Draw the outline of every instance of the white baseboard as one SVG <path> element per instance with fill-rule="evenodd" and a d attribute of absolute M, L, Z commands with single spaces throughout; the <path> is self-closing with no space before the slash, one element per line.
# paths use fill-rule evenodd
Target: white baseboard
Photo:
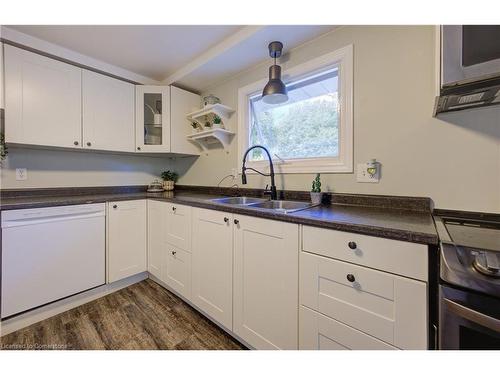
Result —
<path fill-rule="evenodd" d="M 79 306 L 124 288 L 148 278 L 148 272 L 142 272 L 142 273 L 108 284 L 89 290 L 50 304 L 38 308 L 0 322 L 0 337 L 61 313 Z"/>

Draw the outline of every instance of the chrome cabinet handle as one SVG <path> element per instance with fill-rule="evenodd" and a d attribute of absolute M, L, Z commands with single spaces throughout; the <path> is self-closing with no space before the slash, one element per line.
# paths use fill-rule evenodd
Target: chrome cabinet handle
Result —
<path fill-rule="evenodd" d="M 74 145 L 76 146 L 80 144 L 79 143 L 78 141 L 74 141 Z"/>
<path fill-rule="evenodd" d="M 138 148 L 136 149 L 140 151 L 141 149 L 141 147 L 136 147 Z"/>
<path fill-rule="evenodd" d="M 91 142 L 87 142 L 86 145 L 90 147 L 91 146 Z"/>
<path fill-rule="evenodd" d="M 353 274 L 348 274 L 347 276 L 347 280 L 350 282 L 355 282 L 355 278 Z"/>
<path fill-rule="evenodd" d="M 229 222 L 229 218 L 228 217 L 224 217 L 224 221 L 225 223 Z"/>
<path fill-rule="evenodd" d="M 176 207 L 174 205 L 172 208 L 172 211 L 176 212 L 174 211 L 176 211 Z"/>
<path fill-rule="evenodd" d="M 171 251 L 172 255 L 175 256 L 177 252 L 178 251 Z"/>
<path fill-rule="evenodd" d="M 113 204 L 113 208 L 116 209 L 117 207 L 116 203 L 114 206 Z"/>
<path fill-rule="evenodd" d="M 233 223 L 234 221 L 234 224 L 238 225 L 239 224 L 239 220 L 238 219 L 234 219 Z"/>
<path fill-rule="evenodd" d="M 353 250 L 354 250 L 358 247 L 357 246 L 356 242 L 352 241 L 351 240 L 348 244 L 348 247 Z"/>

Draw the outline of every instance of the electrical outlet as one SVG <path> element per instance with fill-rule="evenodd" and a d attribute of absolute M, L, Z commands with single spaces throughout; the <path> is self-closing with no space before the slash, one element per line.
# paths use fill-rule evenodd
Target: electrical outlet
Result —
<path fill-rule="evenodd" d="M 27 168 L 16 168 L 16 180 L 19 181 L 23 181 L 27 180 L 28 176 L 28 173 Z"/>
<path fill-rule="evenodd" d="M 366 183 L 378 183 L 380 178 L 380 163 L 376 162 L 371 162 L 369 163 L 361 163 L 357 165 L 357 182 Z M 374 165 L 375 167 L 375 173 L 372 174 L 368 173 L 368 169 L 371 167 L 372 169 Z"/>

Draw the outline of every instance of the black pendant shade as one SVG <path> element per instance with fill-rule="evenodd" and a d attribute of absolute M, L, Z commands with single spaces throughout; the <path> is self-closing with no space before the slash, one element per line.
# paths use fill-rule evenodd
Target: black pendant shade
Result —
<path fill-rule="evenodd" d="M 276 41 L 269 44 L 269 53 L 271 57 L 275 59 L 275 64 L 269 68 L 269 80 L 263 89 L 262 98 L 263 101 L 268 104 L 277 104 L 285 102 L 288 100 L 287 90 L 285 85 L 281 79 L 281 67 L 276 64 L 276 58 L 281 56 L 283 45 L 281 42 Z"/>

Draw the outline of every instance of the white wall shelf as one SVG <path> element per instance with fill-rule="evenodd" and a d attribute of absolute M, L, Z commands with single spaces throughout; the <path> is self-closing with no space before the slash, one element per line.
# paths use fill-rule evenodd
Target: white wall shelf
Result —
<path fill-rule="evenodd" d="M 227 106 L 220 104 L 215 104 L 211 105 L 208 105 L 201 109 L 187 114 L 187 118 L 191 121 L 197 122 L 202 129 L 205 121 L 205 116 L 210 114 L 214 114 L 220 117 L 223 123 L 227 123 L 227 121 L 235 110 Z"/>
<path fill-rule="evenodd" d="M 195 141 L 204 152 L 208 152 L 209 148 L 208 145 L 216 143 L 220 143 L 223 147 L 226 152 L 228 152 L 228 148 L 231 140 L 235 134 L 234 133 L 225 129 L 216 128 L 218 129 L 213 129 L 192 134 L 187 136 L 188 140 Z"/>

